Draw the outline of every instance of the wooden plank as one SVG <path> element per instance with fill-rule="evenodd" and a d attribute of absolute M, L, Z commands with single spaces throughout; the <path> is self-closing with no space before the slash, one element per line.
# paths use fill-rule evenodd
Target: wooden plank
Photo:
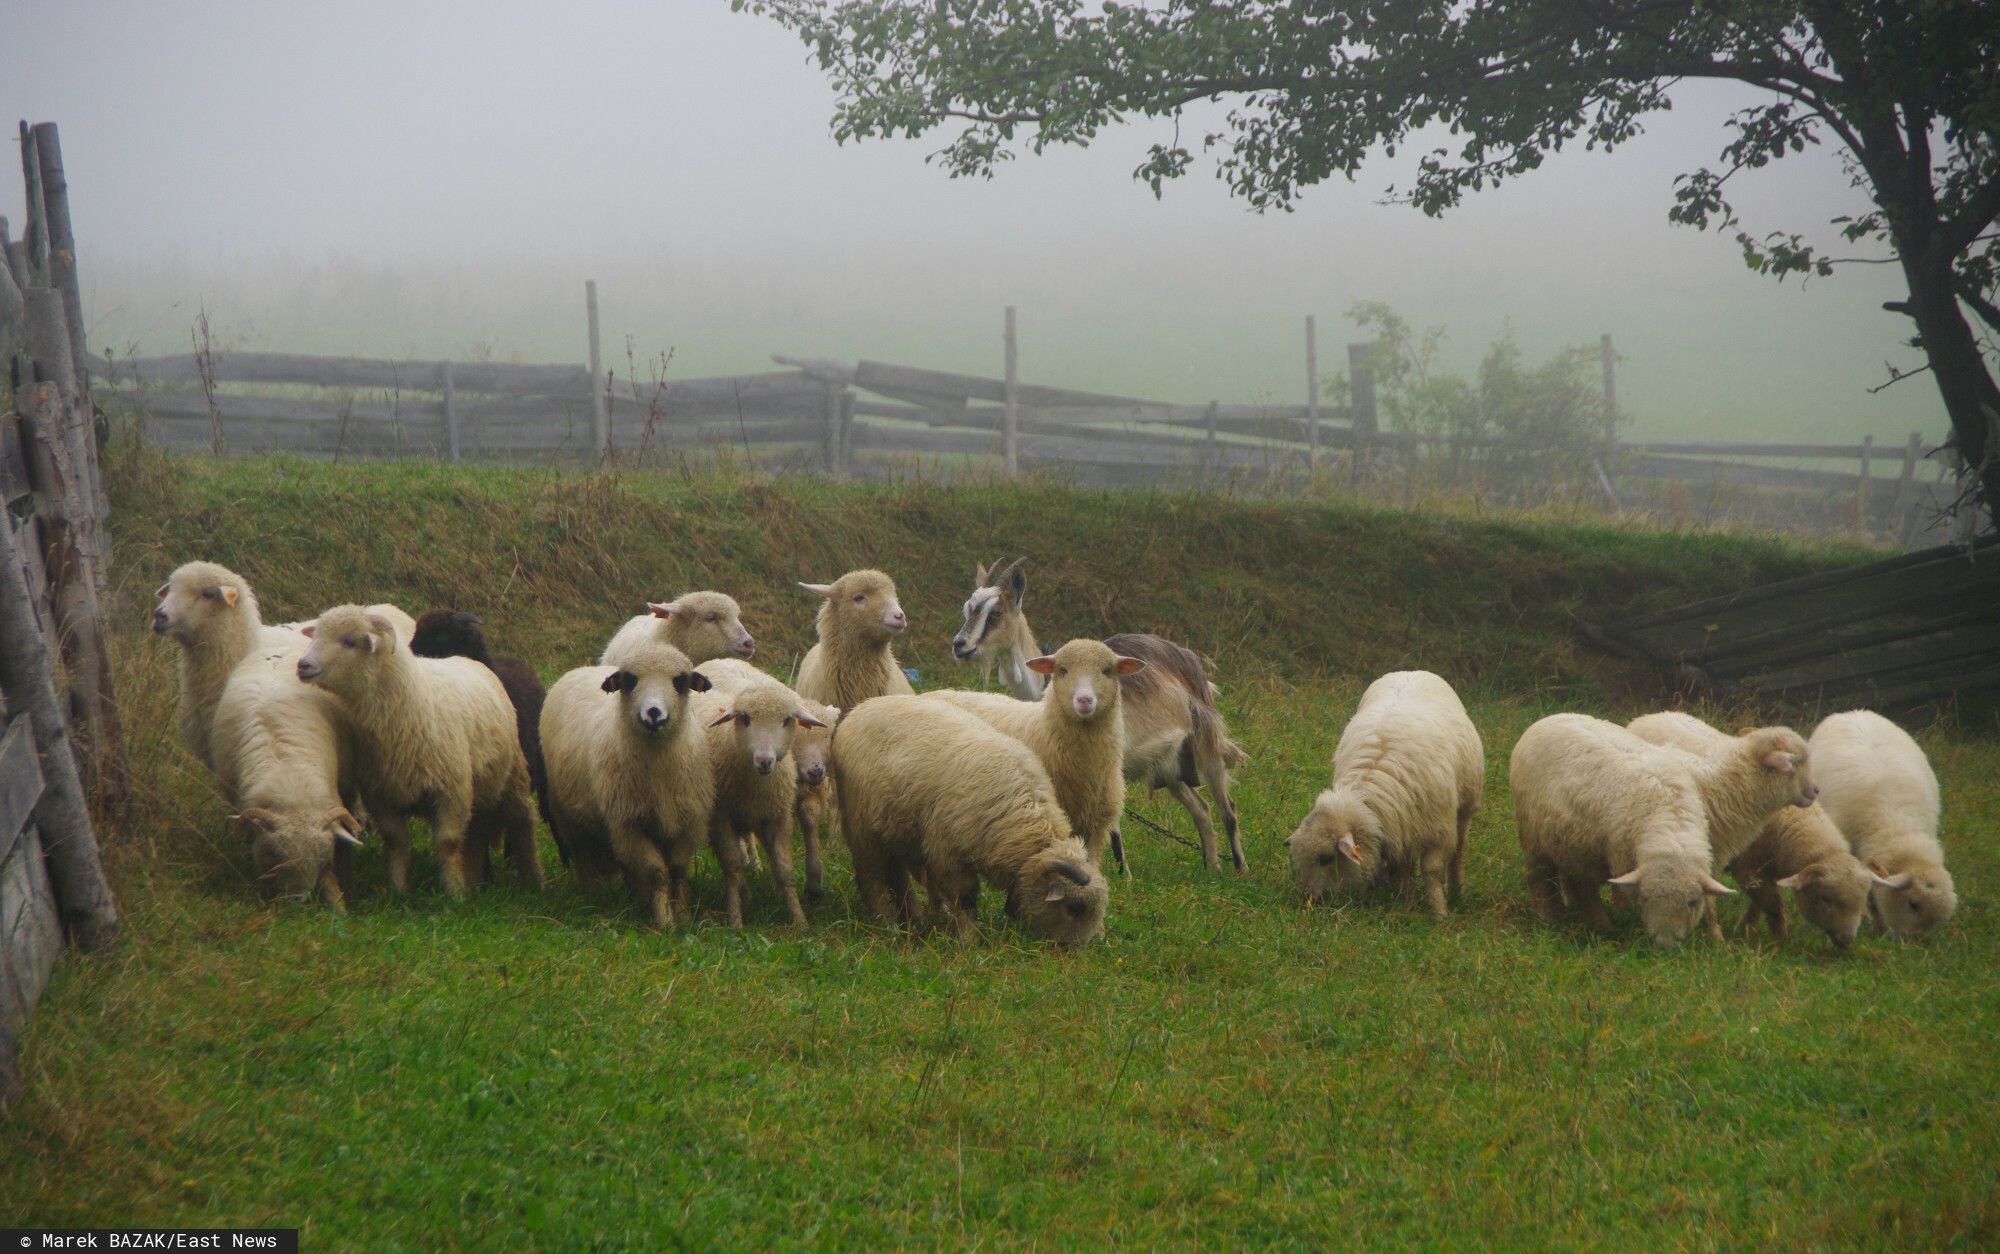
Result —
<path fill-rule="evenodd" d="M 51 284 L 62 296 L 74 378 L 85 396 L 88 392 L 88 380 L 84 357 L 86 350 L 85 325 L 77 263 L 77 247 L 70 213 L 66 175 L 61 154 L 58 128 L 55 122 L 40 122 L 31 127 L 37 153 L 48 234 Z"/>
<path fill-rule="evenodd" d="M 1305 321 L 1307 389 L 1307 414 L 1306 419 L 1310 465 L 1317 467 L 1320 448 L 1320 384 L 1317 365 L 1317 347 L 1316 316 L 1308 315 Z"/>
<path fill-rule="evenodd" d="M 594 438 L 594 448 L 600 453 L 608 451 L 612 445 L 604 375 L 601 358 L 599 307 L 595 280 L 587 280 L 585 285 L 588 347 L 588 383 Z"/>
<path fill-rule="evenodd" d="M 1783 443 L 1710 441 L 1702 442 L 1628 442 L 1620 446 L 1621 450 L 1649 454 L 1678 456 L 1763 457 L 1852 461 L 1865 457 L 1872 442 L 1872 437 L 1859 445 L 1812 443 L 1787 444 Z"/>
<path fill-rule="evenodd" d="M 260 352 L 216 351 L 212 356 L 215 383 L 222 384 L 287 384 L 336 388 L 429 391 L 438 387 L 437 361 L 375 359 Z M 516 393 L 553 396 L 583 395 L 590 374 L 583 366 L 473 362 L 454 364 L 454 383 L 458 393 Z M 120 384 L 200 384 L 202 374 L 192 353 L 156 357 L 119 359 L 102 367 L 108 376 Z M 93 370 L 104 360 L 93 358 Z"/>
<path fill-rule="evenodd" d="M 1686 482 L 1718 482 L 1748 486 L 1829 490 L 1853 490 L 1859 481 L 1855 474 L 1669 457 L 1638 452 L 1625 458 L 1624 469 L 1627 476 L 1679 480 Z"/>
<path fill-rule="evenodd" d="M 228 394 L 217 394 L 213 400 L 233 439 L 237 422 L 271 422 L 308 424 L 374 422 L 432 426 L 442 430 L 444 414 L 441 401 L 405 398 L 389 403 Z M 136 393 L 119 392 L 120 400 L 138 413 L 156 418 L 199 418 L 206 424 L 210 414 L 208 398 L 200 392 L 155 390 Z"/>
<path fill-rule="evenodd" d="M 1754 692 L 1782 691 L 1847 683 L 1921 666 L 1950 662 L 1977 664 L 1991 658 L 2000 658 L 2000 621 L 1987 614 L 1984 621 L 1967 623 L 1944 631 L 1914 631 L 1902 639 L 1877 643 L 1864 648 L 1843 650 L 1821 657 L 1784 665 L 1759 667 L 1742 678 L 1739 685 Z"/>
<path fill-rule="evenodd" d="M 0 861 L 4 861 L 11 852 L 21 833 L 30 823 L 33 809 L 43 791 L 43 777 L 33 739 L 31 722 L 24 713 L 13 718 L 0 742 Z"/>
<path fill-rule="evenodd" d="M 899 391 L 1002 403 L 1006 400 L 1005 380 L 912 368 L 865 360 L 856 363 L 854 386 L 890 396 Z M 1153 402 L 1135 398 L 1024 384 L 1018 386 L 1019 403 L 1029 407 L 1149 405 Z"/>
<path fill-rule="evenodd" d="M 1995 622 L 1990 610 L 1976 608 L 1914 622 L 1906 620 L 1884 625 L 1866 620 L 1803 637 L 1796 645 L 1771 648 L 1754 656 L 1711 661 L 1702 668 L 1713 682 L 1734 681 L 1751 672 L 1809 662 L 1840 653 L 1859 653 L 1880 645 L 1892 644 L 1927 632 L 1941 632 L 1969 625 Z"/>
<path fill-rule="evenodd" d="M 27 456 L 21 438 L 19 416 L 12 413 L 0 414 L 0 505 L 10 506 L 32 492 Z"/>
<path fill-rule="evenodd" d="M 452 362 L 445 361 L 440 364 L 439 370 L 441 381 L 443 415 L 446 433 L 449 462 L 458 463 L 461 459 L 460 427 L 455 394 Z"/>
<path fill-rule="evenodd" d="M 63 933 L 57 904 L 48 875 L 39 832 L 31 826 L 15 848 L 13 855 L 0 865 L 0 954 L 11 968 L 27 1015 L 31 1016 L 63 947 Z"/>

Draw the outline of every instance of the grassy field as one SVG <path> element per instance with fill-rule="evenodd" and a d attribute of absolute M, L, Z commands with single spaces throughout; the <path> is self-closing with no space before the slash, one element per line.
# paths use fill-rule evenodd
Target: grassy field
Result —
<path fill-rule="evenodd" d="M 1714 1247 L 1977 1247 L 2000 1237 L 1996 970 L 2000 737 L 1990 717 L 1944 720 L 1920 734 L 1943 779 L 1960 914 L 1927 945 L 1865 940 L 1839 957 L 1818 935 L 1654 952 L 1636 933 L 1611 942 L 1539 930 L 1528 917 L 1505 782 L 1506 751 L 1531 720 L 1567 707 L 1623 718 L 1659 702 L 1652 682 L 1575 646 L 1571 626 L 1858 559 L 1859 554 L 1734 536 L 1621 531 L 1555 518 L 1483 518 L 974 486 L 856 488 L 704 478 L 165 460 L 127 453 L 115 464 L 119 672 L 139 793 L 131 825 L 110 851 L 128 932 L 113 956 L 64 961 L 26 1043 L 27 1098 L 0 1126 L 0 1222 L 300 1225 L 313 1248 L 1008 1244 Z M 973 560 L 1030 553 L 1029 607 L 1042 639 L 1154 628 L 1215 657 L 1234 736 L 1254 757 L 1239 783 L 1250 872 L 1207 875 L 1191 851 L 1129 823 L 1133 878 L 1114 884 L 1107 940 L 1070 956 L 1029 943 L 990 901 L 982 944 L 858 923 L 843 851 L 830 855 L 831 900 L 798 932 L 760 884 L 741 935 L 720 926 L 713 864 L 697 863 L 700 923 L 669 935 L 639 930 L 622 907 L 582 900 L 564 873 L 540 896 L 503 884 L 453 906 L 420 856 L 410 898 L 389 899 L 378 850 L 364 857 L 353 915 L 259 903 L 211 782 L 172 740 L 173 651 L 142 632 L 152 589 L 180 560 L 206 556 L 241 570 L 277 621 L 344 599 L 477 609 L 499 649 L 535 659 L 547 679 L 586 661 L 641 598 L 714 585 L 737 594 L 766 664 L 785 665 L 809 642 L 812 599 L 791 583 L 870 562 L 896 574 L 913 625 L 904 655 L 930 686 L 973 680 L 946 653 Z M 1417 664 L 1460 683 L 1489 748 L 1488 805 L 1473 827 L 1464 906 L 1442 926 L 1386 900 L 1308 911 L 1288 894 L 1280 842 L 1324 783 L 1331 746 L 1368 678 Z M 1186 835 L 1186 818 L 1163 799 L 1138 811 Z"/>

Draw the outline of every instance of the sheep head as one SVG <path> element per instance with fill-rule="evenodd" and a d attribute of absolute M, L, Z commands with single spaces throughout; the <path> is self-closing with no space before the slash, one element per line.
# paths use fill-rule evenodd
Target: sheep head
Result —
<path fill-rule="evenodd" d="M 803 716 L 809 716 L 811 721 L 801 718 L 791 748 L 798 784 L 803 787 L 815 787 L 827 778 L 827 761 L 834 729 L 842 713 L 839 707 L 830 706 L 800 698 L 797 711 Z"/>
<path fill-rule="evenodd" d="M 185 645 L 197 642 L 208 633 L 209 624 L 227 615 L 245 615 L 255 622 L 258 605 L 245 580 L 226 568 L 213 563 L 198 561 L 184 564 L 171 573 L 169 580 L 156 591 L 157 604 L 152 617 L 151 630 Z"/>
<path fill-rule="evenodd" d="M 694 665 L 721 657 L 751 658 L 754 654 L 754 640 L 742 623 L 740 607 L 732 597 L 716 591 L 697 591 L 683 594 L 670 602 L 648 603 L 647 612 L 664 623 L 662 638 L 682 651 Z"/>
<path fill-rule="evenodd" d="M 1374 816 L 1357 798 L 1333 788 L 1321 792 L 1313 807 L 1285 842 L 1300 893 L 1314 905 L 1328 901 L 1337 886 L 1353 891 L 1372 885 L 1380 875 L 1380 829 Z"/>
<path fill-rule="evenodd" d="M 875 647 L 884 646 L 891 637 L 907 627 L 907 618 L 899 602 L 894 581 L 880 570 L 864 569 L 846 573 L 831 584 L 801 583 L 801 587 L 826 599 L 817 616 L 818 637 L 823 642 L 838 637 Z"/>
<path fill-rule="evenodd" d="M 1892 872 L 1880 862 L 1872 859 L 1866 865 L 1872 876 L 1870 909 L 1878 924 L 1893 937 L 1904 940 L 1920 939 L 1941 925 L 1954 912 L 1956 903 L 1955 889 L 1950 874 L 1940 866 Z"/>
<path fill-rule="evenodd" d="M 315 683 L 338 693 L 353 693 L 367 686 L 375 670 L 394 655 L 398 637 L 390 620 L 353 604 L 333 607 L 300 630 L 313 642 L 295 664 L 298 677 L 302 682 Z"/>
<path fill-rule="evenodd" d="M 1051 678 L 1043 700 L 1065 715 L 1086 722 L 1117 713 L 1121 689 L 1119 679 L 1144 670 L 1146 663 L 1138 659 L 1118 656 L 1110 647 L 1096 640 L 1078 639 L 1066 643 L 1055 653 L 1027 661 L 1028 670 Z"/>
<path fill-rule="evenodd" d="M 754 682 L 738 690 L 709 726 L 714 727 L 731 726 L 737 753 L 760 775 L 769 775 L 791 750 L 800 727 L 825 728 L 827 724 L 804 709 L 802 701 L 789 689 L 775 682 Z"/>
<path fill-rule="evenodd" d="M 1684 941 L 1703 919 L 1706 896 L 1732 896 L 1733 891 L 1718 881 L 1704 869 L 1674 861 L 1661 861 L 1643 865 L 1608 881 L 1612 886 L 1636 888 L 1643 923 L 1651 939 L 1659 946 L 1672 947 Z"/>
<path fill-rule="evenodd" d="M 481 629 L 481 620 L 471 612 L 440 609 L 426 612 L 419 618 L 410 642 L 411 651 L 416 655 L 437 658 L 459 656 L 490 663 L 490 653 Z"/>
<path fill-rule="evenodd" d="M 1795 905 L 1810 923 L 1824 932 L 1837 948 L 1845 949 L 1856 940 L 1859 924 L 1868 904 L 1870 890 L 1877 878 L 1855 858 L 1842 854 L 1806 866 L 1792 875 L 1776 880 L 1776 887 L 1792 890 Z"/>
<path fill-rule="evenodd" d="M 1025 864 L 1010 897 L 1010 912 L 1016 915 L 1033 935 L 1067 948 L 1078 948 L 1101 934 L 1108 901 L 1108 886 L 1100 871 L 1090 863 L 1087 852 L 1081 842 L 1069 838 L 1040 851 Z"/>
<path fill-rule="evenodd" d="M 620 668 L 608 668 L 600 683 L 601 690 L 623 702 L 628 728 L 640 734 L 673 734 L 686 723 L 687 703 L 691 694 L 710 690 L 711 684 L 677 647 L 654 641 L 630 650 Z"/>
<path fill-rule="evenodd" d="M 1788 803 L 1803 808 L 1811 805 L 1818 796 L 1818 787 L 1811 781 L 1807 761 L 1807 741 L 1789 727 L 1774 726 L 1744 730 L 1738 734 L 1741 751 L 1758 765 L 1761 785 L 1760 793 L 1768 797 L 1771 810 Z"/>
<path fill-rule="evenodd" d="M 240 836 L 247 842 L 258 870 L 260 887 L 271 896 L 303 899 L 315 892 L 322 875 L 340 847 L 359 848 L 361 825 L 345 808 L 335 807 L 322 811 L 276 811 L 264 808 L 248 808 L 232 820 Z"/>

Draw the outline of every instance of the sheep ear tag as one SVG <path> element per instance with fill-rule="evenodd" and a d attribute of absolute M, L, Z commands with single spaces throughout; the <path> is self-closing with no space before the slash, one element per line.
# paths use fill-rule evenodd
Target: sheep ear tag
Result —
<path fill-rule="evenodd" d="M 734 720 L 735 714 L 733 709 L 725 708 L 709 726 L 714 727 L 721 726 Z"/>
<path fill-rule="evenodd" d="M 1052 674 L 1056 664 L 1053 656 L 1045 656 L 1029 659 L 1025 664 L 1030 671 L 1040 674 L 1047 675 Z"/>

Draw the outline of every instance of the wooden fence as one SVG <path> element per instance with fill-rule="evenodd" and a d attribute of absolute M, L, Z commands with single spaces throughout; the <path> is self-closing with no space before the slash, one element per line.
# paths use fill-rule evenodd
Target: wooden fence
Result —
<path fill-rule="evenodd" d="M 87 381 L 74 368 L 82 356 L 82 322 L 60 147 L 53 123 L 20 130 L 28 215 L 24 236 L 15 242 L 0 222 L 0 349 L 14 412 L 0 413 L 0 694 L 0 1105 L 12 1102 L 19 1089 L 18 1039 L 52 971 L 65 938 L 83 951 L 105 948 L 117 938 L 118 917 L 98 855 L 97 824 L 121 812 L 128 791 L 102 613 L 107 566 L 106 501 Z"/>

